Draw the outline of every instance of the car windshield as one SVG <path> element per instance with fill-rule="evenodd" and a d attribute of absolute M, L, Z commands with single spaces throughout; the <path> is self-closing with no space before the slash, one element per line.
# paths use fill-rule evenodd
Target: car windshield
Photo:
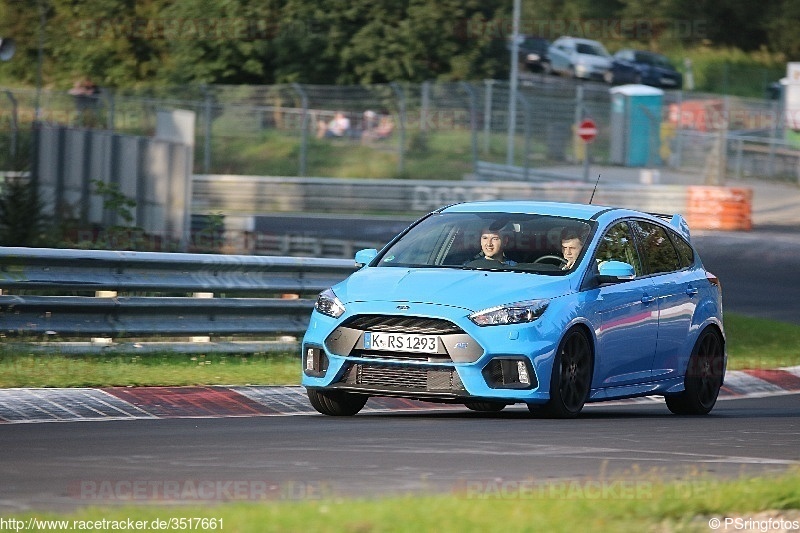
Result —
<path fill-rule="evenodd" d="M 644 64 L 657 66 L 667 68 L 673 68 L 671 64 L 668 59 L 664 56 L 657 54 L 650 53 L 644 52 L 638 52 L 635 54 L 636 62 Z"/>
<path fill-rule="evenodd" d="M 380 256 L 377 267 L 436 267 L 474 269 L 506 270 L 558 275 L 568 272 L 572 269 L 563 267 L 568 263 L 564 258 L 565 253 L 577 264 L 593 227 L 586 221 L 547 215 L 499 213 L 438 213 L 430 216 L 414 226 Z M 562 252 L 562 242 L 571 240 L 572 251 Z"/>
<path fill-rule="evenodd" d="M 609 55 L 607 51 L 603 47 L 598 45 L 594 45 L 587 43 L 577 43 L 576 47 L 576 51 L 581 54 L 601 56 L 605 57 Z"/>
<path fill-rule="evenodd" d="M 548 42 L 544 39 L 538 38 L 525 38 L 520 45 L 520 49 L 521 48 L 529 50 L 546 51 Z"/>

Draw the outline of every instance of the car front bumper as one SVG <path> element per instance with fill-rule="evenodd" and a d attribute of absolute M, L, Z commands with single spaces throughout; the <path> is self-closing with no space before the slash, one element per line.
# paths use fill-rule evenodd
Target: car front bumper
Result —
<path fill-rule="evenodd" d="M 449 403 L 458 403 L 478 399 L 488 399 L 508 403 L 542 403 L 548 401 L 551 367 L 558 339 L 550 339 L 536 322 L 516 325 L 479 327 L 468 321 L 463 310 L 447 310 L 457 316 L 446 319 L 457 327 L 452 331 L 438 332 L 440 351 L 434 354 L 364 350 L 364 331 L 347 325 L 352 323 L 353 316 L 337 320 L 314 312 L 302 345 L 303 376 L 302 385 L 308 388 L 347 390 L 356 393 L 378 396 L 391 396 Z M 423 321 L 435 316 L 441 321 L 442 306 L 431 305 L 429 317 L 420 313 L 422 306 L 416 306 L 419 320 Z"/>

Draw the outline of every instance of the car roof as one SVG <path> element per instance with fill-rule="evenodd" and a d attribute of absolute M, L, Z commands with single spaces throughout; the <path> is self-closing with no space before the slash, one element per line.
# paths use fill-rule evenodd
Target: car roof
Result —
<path fill-rule="evenodd" d="M 515 200 L 488 200 L 459 203 L 443 208 L 442 212 L 454 213 L 477 212 L 493 212 L 549 215 L 588 220 L 600 213 L 612 209 L 606 206 L 560 202 Z"/>
<path fill-rule="evenodd" d="M 687 241 L 691 240 L 690 229 L 684 218 L 679 214 L 669 214 L 650 213 L 628 208 L 598 205 L 548 201 L 520 200 L 487 200 L 485 201 L 472 201 L 455 204 L 441 208 L 438 212 L 455 213 L 496 213 L 533 214 L 564 217 L 582 220 L 596 220 L 602 224 L 609 224 L 618 219 L 631 217 L 642 218 L 668 226 L 682 235 Z"/>
<path fill-rule="evenodd" d="M 599 41 L 585 38 L 566 36 L 562 36 L 555 41 L 571 41 L 576 43 L 591 44 L 603 44 Z"/>

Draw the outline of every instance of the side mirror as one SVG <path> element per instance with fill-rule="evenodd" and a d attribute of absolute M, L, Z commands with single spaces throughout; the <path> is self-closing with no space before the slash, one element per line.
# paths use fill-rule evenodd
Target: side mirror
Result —
<path fill-rule="evenodd" d="M 0 61 L 8 61 L 15 55 L 16 45 L 14 40 L 10 38 L 4 38 L 0 37 Z"/>
<path fill-rule="evenodd" d="M 598 268 L 599 272 L 599 281 L 601 284 L 608 283 L 615 283 L 635 279 L 635 271 L 633 266 L 627 263 L 619 261 L 605 261 L 600 263 Z"/>
<path fill-rule="evenodd" d="M 376 257 L 378 253 L 377 249 L 363 249 L 356 252 L 355 256 L 355 260 L 356 266 L 360 268 L 369 263 Z"/>

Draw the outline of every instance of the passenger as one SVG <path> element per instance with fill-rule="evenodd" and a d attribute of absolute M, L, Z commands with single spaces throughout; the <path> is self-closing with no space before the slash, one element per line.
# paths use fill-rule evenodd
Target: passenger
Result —
<path fill-rule="evenodd" d="M 573 267 L 583 248 L 583 241 L 576 231 L 570 229 L 566 229 L 562 233 L 561 239 L 562 253 L 566 262 L 562 267 L 562 270 L 568 270 Z"/>

